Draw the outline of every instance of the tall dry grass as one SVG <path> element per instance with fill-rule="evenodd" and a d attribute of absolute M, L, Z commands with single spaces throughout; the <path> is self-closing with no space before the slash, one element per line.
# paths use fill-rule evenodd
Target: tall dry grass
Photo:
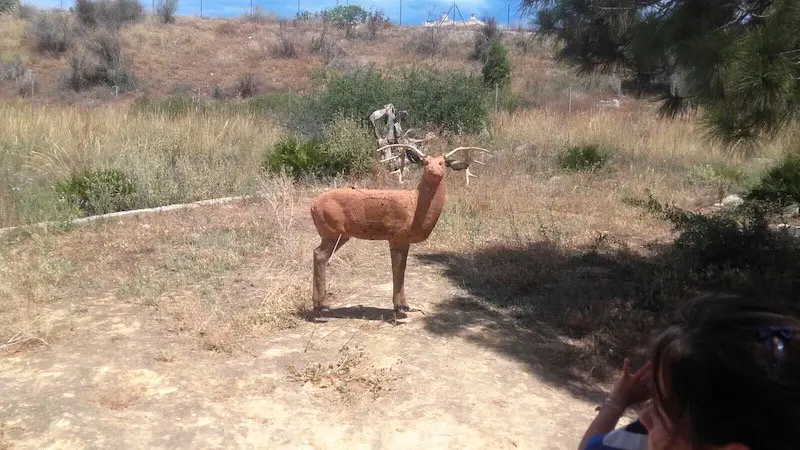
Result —
<path fill-rule="evenodd" d="M 3 104 L 0 110 L 0 162 L 4 172 L 0 177 L 0 227 L 68 217 L 75 212 L 58 200 L 52 186 L 56 181 L 88 169 L 120 169 L 134 179 L 137 189 L 135 204 L 140 208 L 233 195 L 251 194 L 258 185 L 259 166 L 265 152 L 281 132 L 280 127 L 268 120 L 236 116 L 190 115 L 172 119 L 163 116 L 130 114 L 124 105 L 84 109 L 54 106 L 31 108 L 22 104 Z"/>

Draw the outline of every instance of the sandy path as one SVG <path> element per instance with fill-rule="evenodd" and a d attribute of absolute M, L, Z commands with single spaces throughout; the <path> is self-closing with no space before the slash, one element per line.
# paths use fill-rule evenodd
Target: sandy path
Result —
<path fill-rule="evenodd" d="M 476 341 L 506 340 L 509 348 L 525 348 L 532 336 L 477 308 L 460 307 L 452 300 L 464 295 L 433 266 L 421 264 L 412 251 L 407 276 L 416 281 L 407 287 L 411 308 L 421 308 L 395 326 L 390 320 L 391 283 L 333 270 L 330 279 L 339 299 L 330 317 L 318 323 L 304 322 L 295 328 L 247 344 L 246 350 L 227 354 L 191 349 L 169 330 L 171 322 L 155 309 L 121 302 L 115 298 L 95 298 L 55 306 L 63 338 L 51 346 L 28 350 L 0 359 L 0 388 L 4 398 L 0 410 L 5 438 L 16 448 L 460 448 L 573 449 L 593 415 L 592 404 L 546 382 L 531 361 L 512 351 L 500 351 Z M 365 243 L 370 252 L 386 252 L 381 243 Z"/>

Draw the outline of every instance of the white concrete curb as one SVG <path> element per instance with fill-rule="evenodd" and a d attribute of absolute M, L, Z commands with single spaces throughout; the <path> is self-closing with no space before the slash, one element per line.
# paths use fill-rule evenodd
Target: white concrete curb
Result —
<path fill-rule="evenodd" d="M 176 204 L 151 208 L 134 210 L 123 211 L 75 219 L 70 222 L 73 224 L 84 224 L 95 220 L 143 214 L 152 213 L 157 213 L 184 209 L 195 208 L 203 206 L 223 204 L 253 198 L 252 196 L 237 196 L 223 198 L 203 200 L 195 202 L 182 204 Z M 15 230 L 37 227 L 43 227 L 60 223 L 59 222 L 48 222 L 43 222 L 35 224 L 4 228 L 0 229 L 0 236 Z"/>

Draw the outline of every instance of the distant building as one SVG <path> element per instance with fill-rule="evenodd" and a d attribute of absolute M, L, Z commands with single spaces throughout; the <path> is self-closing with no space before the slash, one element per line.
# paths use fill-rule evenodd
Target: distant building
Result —
<path fill-rule="evenodd" d="M 439 19 L 435 21 L 424 21 L 423 26 L 431 27 L 432 26 L 446 26 L 461 27 L 482 26 L 486 24 L 478 19 L 473 12 L 468 20 L 462 21 L 458 21 L 450 20 L 447 12 L 443 12 Z"/>

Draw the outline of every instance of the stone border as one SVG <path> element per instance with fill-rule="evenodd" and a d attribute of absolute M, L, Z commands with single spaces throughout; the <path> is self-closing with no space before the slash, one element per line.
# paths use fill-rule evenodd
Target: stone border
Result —
<path fill-rule="evenodd" d="M 191 203 L 177 204 L 144 209 L 122 211 L 111 213 L 74 219 L 70 223 L 76 225 L 83 224 L 102 219 L 128 216 L 151 213 L 155 213 L 186 209 L 195 208 L 203 206 L 224 204 L 237 201 L 253 198 L 252 196 L 238 196 L 234 197 L 229 197 L 214 199 L 203 200 Z M 48 221 L 35 224 L 4 228 L 0 229 L 0 237 L 13 231 L 18 230 L 36 227 L 45 227 L 49 225 L 55 225 L 61 222 Z"/>

